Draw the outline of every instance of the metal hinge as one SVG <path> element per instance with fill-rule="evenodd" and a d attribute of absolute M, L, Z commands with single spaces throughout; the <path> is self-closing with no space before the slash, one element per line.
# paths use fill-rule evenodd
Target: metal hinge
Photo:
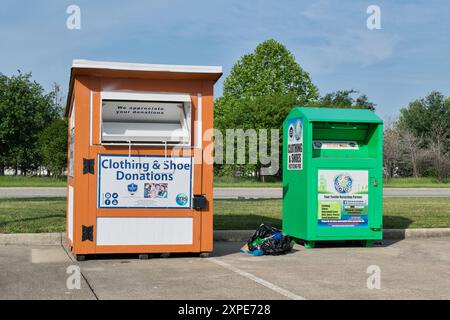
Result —
<path fill-rule="evenodd" d="M 86 173 L 93 174 L 94 174 L 95 163 L 94 159 L 89 159 L 83 158 L 83 174 L 88 174 Z"/>
<path fill-rule="evenodd" d="M 86 226 L 82 225 L 82 241 L 87 241 L 85 240 L 93 241 L 93 226 Z"/>
<path fill-rule="evenodd" d="M 203 195 L 194 195 L 193 198 L 193 208 L 196 210 L 206 209 L 207 207 L 207 201 L 206 196 L 202 194 Z"/>

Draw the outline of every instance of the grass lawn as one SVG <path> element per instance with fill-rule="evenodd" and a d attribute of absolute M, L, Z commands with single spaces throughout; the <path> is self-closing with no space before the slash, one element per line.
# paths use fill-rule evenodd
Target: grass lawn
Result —
<path fill-rule="evenodd" d="M 383 206 L 383 227 L 387 229 L 404 228 L 423 228 L 450 227 L 450 198 L 443 197 L 429 198 L 410 198 L 403 197 L 399 198 L 385 198 Z M 266 223 L 274 226 L 281 227 L 282 199 L 260 199 L 258 200 L 215 200 L 215 212 L 214 221 L 215 229 L 254 229 L 261 223 Z"/>
<path fill-rule="evenodd" d="M 0 176 L 0 187 L 67 187 L 67 182 L 66 178 L 61 179 L 57 179 L 52 177 L 34 177 L 12 176 Z"/>
<path fill-rule="evenodd" d="M 430 177 L 426 177 L 416 178 L 408 177 L 406 178 L 396 178 L 385 180 L 384 181 L 383 187 L 392 188 L 421 188 L 419 187 L 426 188 L 450 188 L 450 179 L 442 182 L 438 182 L 435 178 Z"/>
<path fill-rule="evenodd" d="M 214 187 L 227 188 L 264 188 L 271 187 L 275 188 L 278 187 L 282 188 L 282 182 L 275 180 L 269 178 L 267 182 L 261 182 L 254 178 L 232 177 L 214 177 Z"/>
<path fill-rule="evenodd" d="M 0 199 L 0 233 L 49 232 L 61 232 L 65 230 L 65 209 L 66 203 L 65 198 L 34 198 L 32 199 Z M 450 198 L 442 197 L 438 198 L 384 198 L 384 228 L 419 228 L 450 227 Z M 214 228 L 218 230 L 235 229 L 255 229 L 261 222 L 275 226 L 281 227 L 281 199 L 261 199 L 259 200 L 215 200 Z"/>
<path fill-rule="evenodd" d="M 0 199 L 0 233 L 32 233 L 55 232 L 63 232 L 66 228 L 66 198 L 32 198 L 28 199 Z"/>

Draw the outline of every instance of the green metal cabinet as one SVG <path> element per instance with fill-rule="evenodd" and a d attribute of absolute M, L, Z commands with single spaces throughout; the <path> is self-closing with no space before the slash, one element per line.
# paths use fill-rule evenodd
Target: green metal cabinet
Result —
<path fill-rule="evenodd" d="M 313 247 L 316 241 L 343 240 L 363 240 L 367 246 L 371 246 L 373 241 L 382 239 L 382 139 L 383 135 L 382 120 L 369 110 L 328 108 L 294 107 L 284 122 L 283 131 L 283 232 L 295 238 L 304 240 L 307 247 Z"/>

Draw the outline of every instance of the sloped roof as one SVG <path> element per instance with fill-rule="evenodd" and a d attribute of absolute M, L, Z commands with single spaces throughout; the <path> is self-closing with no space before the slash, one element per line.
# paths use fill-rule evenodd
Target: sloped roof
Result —
<path fill-rule="evenodd" d="M 307 107 L 303 107 L 299 106 L 298 109 L 303 115 L 306 118 L 310 121 L 333 122 L 353 122 L 376 123 L 383 123 L 383 120 L 376 115 L 373 111 L 366 109 L 333 108 Z"/>
<path fill-rule="evenodd" d="M 211 80 L 215 82 L 220 78 L 223 72 L 221 66 L 203 66 L 181 65 L 149 64 L 100 61 L 75 59 L 72 64 L 66 107 L 66 115 L 67 115 L 71 104 L 74 78 L 75 76 L 80 75 L 103 77 L 132 78 L 153 79 L 181 79 L 204 80 Z"/>

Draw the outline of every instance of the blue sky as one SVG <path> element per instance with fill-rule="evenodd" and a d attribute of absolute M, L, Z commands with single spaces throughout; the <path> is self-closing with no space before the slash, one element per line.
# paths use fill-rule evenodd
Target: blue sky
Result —
<path fill-rule="evenodd" d="M 3 0 L 0 6 L 0 72 L 11 76 L 18 69 L 32 74 L 49 91 L 53 82 L 60 83 L 66 92 L 71 62 L 75 58 L 132 62 L 205 65 L 220 65 L 224 67 L 224 77 L 216 84 L 216 96 L 221 95 L 223 82 L 235 61 L 244 54 L 252 51 L 259 42 L 273 38 L 285 44 L 300 64 L 310 75 L 322 94 L 341 89 L 354 89 L 366 94 L 377 104 L 377 113 L 385 119 L 396 117 L 400 108 L 405 106 L 412 100 L 426 95 L 435 89 L 450 97 L 450 4 L 447 0 L 409 1 L 342 1 L 258 1 L 229 0 L 225 1 L 155 1 L 87 1 L 75 0 L 21 1 Z M 67 30 L 66 25 L 66 7 L 76 3 L 81 9 L 81 30 Z M 380 6 L 382 30 L 368 30 L 366 26 L 367 8 L 371 3 Z"/>

